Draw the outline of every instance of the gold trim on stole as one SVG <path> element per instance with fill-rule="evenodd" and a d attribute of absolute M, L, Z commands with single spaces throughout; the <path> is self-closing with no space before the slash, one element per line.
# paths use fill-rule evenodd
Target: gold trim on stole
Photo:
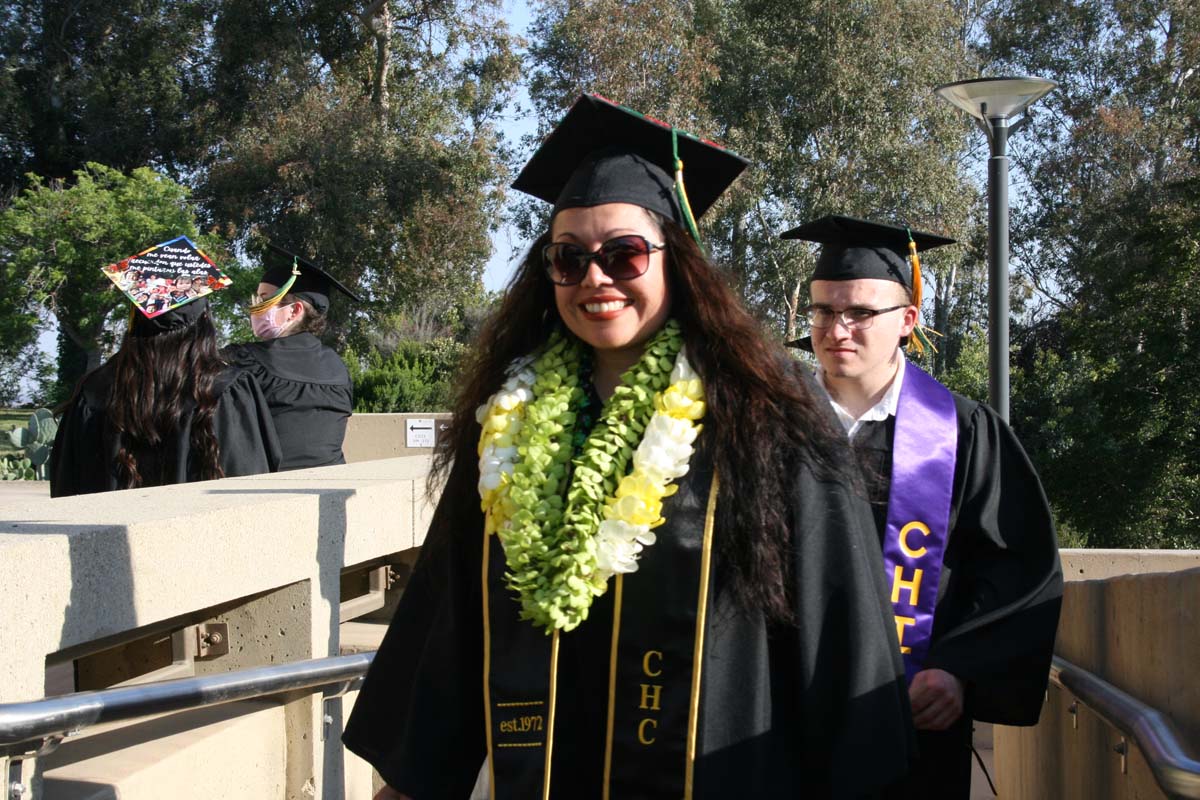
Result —
<path fill-rule="evenodd" d="M 483 648 L 483 696 L 485 708 L 485 721 L 489 786 L 488 790 L 490 800 L 496 800 L 496 786 L 493 762 L 493 745 L 490 688 L 490 661 L 491 657 L 490 612 L 488 584 L 490 560 L 490 535 L 485 524 L 483 536 L 482 571 Z"/>
<path fill-rule="evenodd" d="M 543 800 L 550 800 L 551 768 L 556 706 L 557 672 L 560 636 L 560 630 L 555 628 L 552 635 L 549 681 L 549 696 L 547 730 L 545 745 L 545 756 Z"/>
<path fill-rule="evenodd" d="M 685 800 L 691 800 L 693 793 L 693 779 L 698 721 L 698 710 L 701 687 L 704 639 L 711 559 L 711 549 L 719 484 L 718 476 L 714 469 L 706 511 L 701 561 L 701 575 L 698 601 L 695 643 L 693 661 L 693 677 L 691 691 L 686 751 Z"/>
<path fill-rule="evenodd" d="M 611 772 L 612 750 L 615 704 L 615 689 L 617 666 L 617 647 L 619 639 L 620 619 L 622 603 L 623 581 L 623 574 L 618 573 L 615 577 L 613 619 L 610 658 L 610 667 L 607 720 L 604 777 L 602 792 L 602 800 L 610 800 L 610 786 L 609 777 Z"/>

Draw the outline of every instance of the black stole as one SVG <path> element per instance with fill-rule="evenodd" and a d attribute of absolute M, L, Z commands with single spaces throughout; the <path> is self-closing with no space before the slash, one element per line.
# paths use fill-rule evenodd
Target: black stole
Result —
<path fill-rule="evenodd" d="M 712 529 L 717 485 L 710 464 L 704 464 L 698 451 L 676 495 L 664 501 L 665 524 L 656 530 L 657 542 L 642 553 L 637 572 L 613 578 L 608 591 L 615 593 L 609 672 L 608 697 L 604 798 L 643 797 L 690 798 L 697 733 L 705 616 L 708 599 Z M 489 536 L 484 540 L 484 681 L 492 800 L 525 800 L 549 796 L 548 770 L 553 762 L 557 640 L 518 618 L 519 606 L 504 585 L 505 562 L 499 540 Z M 558 725 L 572 725 L 570 717 L 561 717 Z"/>

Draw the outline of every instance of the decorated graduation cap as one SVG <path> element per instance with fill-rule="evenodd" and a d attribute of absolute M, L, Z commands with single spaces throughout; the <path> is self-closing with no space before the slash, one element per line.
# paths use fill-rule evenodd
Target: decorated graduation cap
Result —
<path fill-rule="evenodd" d="M 282 301 L 283 297 L 288 294 L 304 299 L 319 313 L 324 313 L 328 310 L 331 296 L 335 290 L 340 292 L 356 302 L 362 302 L 358 296 L 312 261 L 289 251 L 273 243 L 268 243 L 269 252 L 264 260 L 265 268 L 260 281 L 281 287 L 276 294 L 250 308 L 251 313 L 260 313 Z"/>
<path fill-rule="evenodd" d="M 103 272 L 134 305 L 131 330 L 137 336 L 151 336 L 188 327 L 195 323 L 209 307 L 208 295 L 229 286 L 231 282 L 209 257 L 184 235 L 149 248 L 133 256 L 101 268 Z"/>
<path fill-rule="evenodd" d="M 901 284 L 911 292 L 913 304 L 919 307 L 921 302 L 922 283 L 919 252 L 955 243 L 953 239 L 900 226 L 869 221 L 841 215 L 829 215 L 782 233 L 780 238 L 810 241 L 822 245 L 812 280 L 840 281 L 862 279 L 888 280 Z M 933 329 L 925 329 L 918 324 L 907 348 L 921 354 L 926 346 L 936 351 L 927 335 Z M 788 344 L 811 351 L 811 337 L 806 337 Z"/>
<path fill-rule="evenodd" d="M 687 228 L 698 241 L 695 220 L 702 216 L 750 163 L 745 159 L 709 141 L 703 140 L 594 94 L 580 96 L 521 171 L 512 187 L 553 204 L 553 213 L 569 208 L 594 206 L 609 203 L 629 203 L 651 210 Z"/>

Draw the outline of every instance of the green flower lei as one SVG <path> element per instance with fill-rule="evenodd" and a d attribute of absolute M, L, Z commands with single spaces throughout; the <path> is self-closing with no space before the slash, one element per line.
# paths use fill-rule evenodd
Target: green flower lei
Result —
<path fill-rule="evenodd" d="M 604 502 L 615 490 L 654 411 L 653 398 L 666 388 L 683 339 L 678 324 L 672 319 L 649 341 L 639 361 L 624 374 L 575 460 L 571 460 L 576 405 L 584 393 L 579 385 L 580 345 L 556 333 L 534 363 L 534 393 L 515 443 L 520 458 L 514 466 L 509 497 L 516 509 L 507 527 L 498 531 L 506 555 L 508 587 L 518 594 L 522 617 L 547 630 L 572 630 L 586 619 L 592 600 L 606 591 L 607 581 L 597 573 L 594 537 L 601 521 Z"/>

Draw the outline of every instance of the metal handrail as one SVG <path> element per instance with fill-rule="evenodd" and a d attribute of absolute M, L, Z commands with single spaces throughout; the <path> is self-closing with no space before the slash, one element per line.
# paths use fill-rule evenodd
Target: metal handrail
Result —
<path fill-rule="evenodd" d="M 1050 681 L 1070 692 L 1089 707 L 1107 723 L 1135 742 L 1145 757 L 1159 786 L 1173 798 L 1200 798 L 1200 762 L 1186 749 L 1176 728 L 1167 716 L 1087 671 L 1055 655 L 1050 672 Z"/>
<path fill-rule="evenodd" d="M 375 655 L 370 652 L 274 665 L 238 671 L 77 693 L 40 700 L 0 705 L 0 749 L 75 734 L 89 726 L 279 694 L 345 683 L 338 694 L 344 693 L 352 683 L 364 675 Z"/>

